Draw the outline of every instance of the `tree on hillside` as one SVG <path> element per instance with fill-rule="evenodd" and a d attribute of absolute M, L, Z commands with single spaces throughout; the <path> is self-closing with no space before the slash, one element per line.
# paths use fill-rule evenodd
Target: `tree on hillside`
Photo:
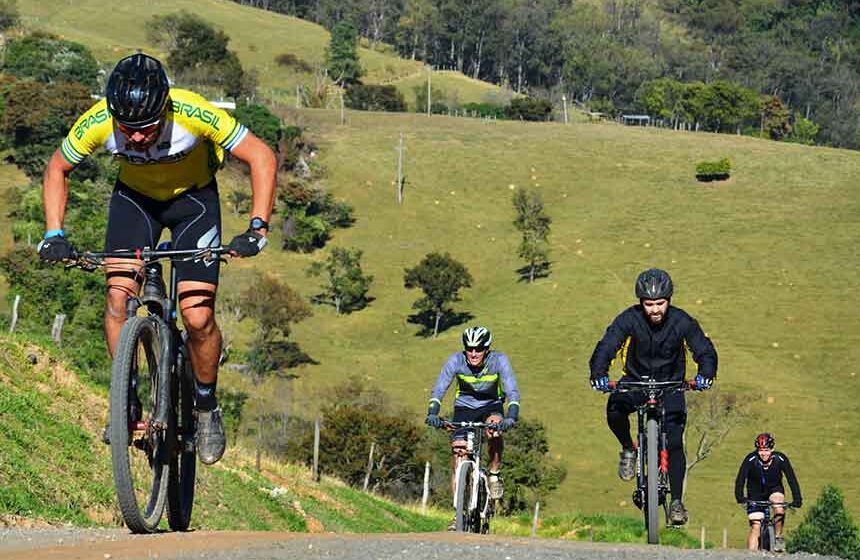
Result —
<path fill-rule="evenodd" d="M 773 140 L 782 140 L 791 134 L 790 112 L 787 106 L 776 96 L 767 96 L 762 100 L 761 117 L 761 125 L 762 131 L 768 137 Z"/>
<path fill-rule="evenodd" d="M 746 393 L 729 392 L 716 386 L 711 390 L 688 401 L 688 414 L 687 435 L 685 439 L 687 462 L 685 477 L 694 468 L 709 457 L 733 429 L 755 416 L 753 406 L 757 396 Z"/>
<path fill-rule="evenodd" d="M 193 84 L 207 85 L 221 88 L 226 95 L 236 99 L 253 93 L 256 87 L 256 77 L 244 71 L 236 53 L 227 49 L 230 38 L 221 30 L 214 27 L 198 15 L 185 11 L 175 13 L 155 16 L 146 22 L 147 38 L 168 51 L 167 63 L 169 70 L 174 73 L 175 77 Z"/>
<path fill-rule="evenodd" d="M 281 120 L 270 111 L 266 106 L 255 103 L 239 103 L 233 113 L 235 118 L 244 125 L 248 127 L 255 135 L 259 137 L 271 147 L 274 151 L 278 151 L 278 146 L 283 134 L 283 128 Z"/>
<path fill-rule="evenodd" d="M 361 486 L 366 476 L 371 444 L 374 449 L 368 487 L 402 500 L 413 500 L 420 492 L 425 457 L 420 454 L 419 445 L 423 430 L 411 420 L 413 413 L 392 405 L 386 394 L 379 390 L 370 388 L 358 378 L 350 377 L 334 388 L 323 406 L 320 436 L 320 471 L 332 474 L 354 486 Z M 313 449 L 312 433 L 308 433 L 304 447 L 307 453 Z M 310 463 L 311 457 L 308 453 L 305 460 Z"/>
<path fill-rule="evenodd" d="M 518 271 L 523 279 L 527 279 L 530 284 L 539 276 L 547 276 L 550 264 L 548 257 L 548 237 L 550 230 L 551 218 L 545 213 L 542 198 L 539 192 L 519 188 L 513 195 L 513 205 L 517 215 L 513 222 L 515 226 L 522 234 L 522 239 L 518 249 L 518 255 L 526 261 L 527 265 Z"/>
<path fill-rule="evenodd" d="M 31 178 L 40 179 L 48 160 L 81 113 L 87 110 L 93 102 L 87 87 L 77 83 L 45 83 L 29 81 L 20 81 L 13 84 L 4 97 L 4 108 L 0 131 L 3 135 L 5 144 L 12 148 L 11 159 Z"/>
<path fill-rule="evenodd" d="M 311 358 L 301 350 L 297 344 L 289 340 L 289 336 L 292 324 L 303 320 L 311 315 L 311 310 L 298 293 L 269 273 L 262 273 L 250 282 L 240 298 L 239 303 L 242 315 L 239 319 L 252 318 L 256 324 L 247 355 L 252 380 L 258 394 L 258 401 L 262 400 L 258 392 L 264 381 L 271 376 L 292 377 L 285 371 L 302 363 L 312 362 Z M 264 412 L 261 405 L 258 410 L 257 425 L 257 467 L 259 471 L 262 448 Z"/>
<path fill-rule="evenodd" d="M 358 36 L 354 26 L 349 21 L 345 20 L 340 22 L 332 29 L 330 42 L 325 54 L 326 65 L 330 78 L 342 86 L 358 83 L 364 72 L 360 64 L 358 54 Z"/>
<path fill-rule="evenodd" d="M 307 270 L 308 276 L 318 277 L 325 274 L 326 282 L 323 292 L 312 297 L 312 302 L 330 304 L 335 307 L 336 314 L 349 313 L 364 308 L 369 301 L 367 293 L 374 276 L 365 275 L 362 270 L 360 261 L 363 253 L 360 249 L 350 249 L 335 247 L 324 262 L 313 262 Z"/>
<path fill-rule="evenodd" d="M 464 265 L 446 253 L 443 255 L 435 252 L 427 254 L 416 267 L 405 269 L 404 284 L 407 289 L 420 288 L 425 295 L 413 303 L 413 308 L 419 311 L 419 322 L 424 322 L 425 330 L 429 331 L 429 323 L 422 320 L 426 317 L 432 319 L 432 335 L 436 337 L 439 331 L 442 318 L 449 313 L 448 304 L 459 300 L 459 291 L 463 288 L 471 287 L 472 277 Z"/>
<path fill-rule="evenodd" d="M 16 0 L 0 0 L 0 30 L 5 30 L 17 25 L 19 21 L 19 14 Z"/>
<path fill-rule="evenodd" d="M 20 38 L 11 40 L 6 47 L 3 65 L 3 70 L 20 78 L 31 78 L 42 83 L 71 82 L 81 84 L 91 90 L 97 89 L 99 66 L 91 52 L 84 45 L 66 40 L 53 35 L 41 32 L 35 32 Z"/>
<path fill-rule="evenodd" d="M 790 533 L 786 542 L 789 553 L 802 552 L 831 556 L 854 560 L 860 559 L 860 538 L 857 527 L 845 506 L 842 491 L 835 486 L 828 483 L 823 489 L 821 494 L 797 529 Z"/>

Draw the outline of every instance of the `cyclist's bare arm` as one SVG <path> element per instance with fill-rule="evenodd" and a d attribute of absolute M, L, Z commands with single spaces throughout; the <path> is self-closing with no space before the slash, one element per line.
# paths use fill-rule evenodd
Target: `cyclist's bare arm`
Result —
<path fill-rule="evenodd" d="M 68 194 L 68 175 L 76 168 L 63 157 L 62 152 L 58 149 L 53 154 L 46 167 L 43 179 L 43 202 L 46 220 L 46 230 L 63 229 L 63 224 Z"/>
<path fill-rule="evenodd" d="M 271 216 L 276 188 L 277 159 L 274 153 L 266 143 L 249 131 L 239 144 L 231 150 L 231 154 L 249 165 L 251 176 L 252 200 L 251 217 L 259 217 L 269 223 Z"/>

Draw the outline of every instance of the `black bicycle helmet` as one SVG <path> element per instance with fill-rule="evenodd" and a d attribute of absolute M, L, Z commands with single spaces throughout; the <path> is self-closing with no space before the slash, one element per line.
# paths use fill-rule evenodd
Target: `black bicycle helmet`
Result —
<path fill-rule="evenodd" d="M 167 102 L 169 91 L 169 82 L 165 71 L 159 60 L 142 53 L 138 53 L 119 60 L 108 79 L 106 90 L 107 106 L 112 116 L 121 124 L 135 128 L 145 127 L 159 120 Z"/>
<path fill-rule="evenodd" d="M 760 434 L 756 436 L 755 441 L 755 449 L 773 449 L 775 446 L 775 441 L 773 437 L 770 433 L 765 432 Z"/>
<path fill-rule="evenodd" d="M 666 271 L 659 269 L 648 269 L 640 274 L 636 280 L 635 291 L 637 298 L 642 299 L 670 299 L 673 293 L 673 284 L 670 276 Z"/>

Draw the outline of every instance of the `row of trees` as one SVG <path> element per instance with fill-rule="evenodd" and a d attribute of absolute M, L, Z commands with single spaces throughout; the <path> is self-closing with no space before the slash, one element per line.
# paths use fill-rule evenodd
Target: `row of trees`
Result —
<path fill-rule="evenodd" d="M 665 77 L 685 83 L 723 81 L 741 85 L 759 94 L 777 97 L 793 113 L 820 125 L 819 143 L 860 148 L 860 13 L 855 2 L 758 0 L 601 0 L 593 3 L 563 0 L 235 0 L 241 3 L 306 18 L 332 29 L 341 21 L 350 21 L 360 35 L 372 42 L 391 43 L 402 56 L 425 61 L 436 68 L 460 70 L 469 76 L 510 86 L 518 92 L 558 99 L 563 95 L 596 111 L 612 112 L 634 108 L 635 93 L 643 83 Z"/>

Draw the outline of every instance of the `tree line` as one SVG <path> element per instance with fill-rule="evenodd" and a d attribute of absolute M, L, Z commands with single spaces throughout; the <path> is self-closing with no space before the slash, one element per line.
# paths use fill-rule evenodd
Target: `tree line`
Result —
<path fill-rule="evenodd" d="M 779 100 L 788 112 L 790 126 L 798 122 L 808 136 L 811 123 L 821 128 L 814 141 L 840 147 L 860 148 L 860 2 L 820 0 L 600 0 L 593 2 L 558 0 L 235 0 L 239 3 L 301 17 L 330 28 L 347 19 L 368 42 L 392 44 L 401 56 L 423 61 L 439 69 L 458 70 L 470 76 L 510 87 L 518 92 L 558 100 L 562 94 L 594 111 L 613 113 L 647 108 L 637 103 L 637 92 L 646 82 L 669 78 L 683 84 L 726 82 Z M 745 119 L 742 127 L 760 127 L 761 114 Z"/>

